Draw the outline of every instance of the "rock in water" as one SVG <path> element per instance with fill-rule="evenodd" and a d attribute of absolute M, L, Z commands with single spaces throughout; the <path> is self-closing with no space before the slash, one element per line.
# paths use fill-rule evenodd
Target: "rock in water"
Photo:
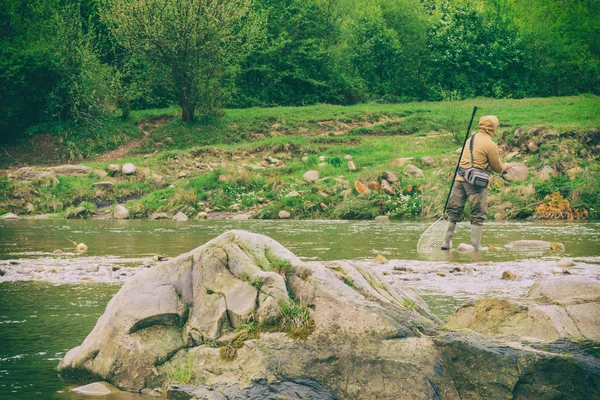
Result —
<path fill-rule="evenodd" d="M 16 214 L 12 213 L 6 213 L 8 214 L 4 214 L 1 218 L 4 220 L 18 220 L 20 219 Z"/>
<path fill-rule="evenodd" d="M 87 245 L 86 245 L 83 243 L 79 243 L 76 247 L 76 251 L 82 253 L 87 251 L 88 249 Z"/>
<path fill-rule="evenodd" d="M 458 247 L 457 246 L 457 251 L 462 252 L 474 252 L 475 250 L 475 249 L 472 245 L 463 243 L 460 243 Z"/>
<path fill-rule="evenodd" d="M 188 219 L 187 215 L 182 212 L 178 212 L 172 219 L 174 221 L 180 222 L 184 222 L 188 221 Z"/>
<path fill-rule="evenodd" d="M 121 205 L 116 205 L 113 211 L 113 218 L 116 219 L 125 219 L 129 218 L 130 214 L 129 210 L 125 207 Z"/>
<path fill-rule="evenodd" d="M 72 389 L 72 391 L 78 393 L 89 396 L 106 396 L 112 393 L 117 392 L 117 390 L 109 384 L 105 382 L 95 382 L 90 384 Z"/>
<path fill-rule="evenodd" d="M 522 248 L 550 248 L 550 242 L 543 241 L 539 240 L 521 240 L 517 241 L 511 242 L 504 247 L 509 248 L 513 248 L 517 249 Z"/>
<path fill-rule="evenodd" d="M 291 213 L 285 210 L 281 210 L 280 212 L 279 210 L 278 217 L 281 219 L 289 219 L 291 217 Z"/>
<path fill-rule="evenodd" d="M 204 398 L 218 391 L 230 398 L 269 399 L 274 392 L 290 398 L 333 399 L 392 399 L 479 398 L 512 399 L 515 393 L 526 393 L 531 398 L 543 398 L 548 392 L 559 398 L 598 398 L 598 385 L 588 383 L 600 381 L 600 363 L 591 357 L 584 360 L 463 333 L 449 334 L 441 331 L 441 323 L 414 292 L 397 283 L 391 286 L 368 265 L 339 261 L 326 263 L 304 263 L 288 250 L 268 237 L 243 231 L 229 231 L 189 253 L 140 271 L 128 280 L 110 302 L 94 328 L 81 345 L 70 350 L 57 367 L 61 374 L 82 377 L 94 376 L 109 381 L 120 388 L 136 391 L 160 386 L 171 370 L 194 367 L 190 384 L 168 388 L 167 398 Z M 250 320 L 270 326 L 268 332 L 249 335 L 245 323 Z M 298 340 L 288 335 L 295 332 L 304 339 Z"/>

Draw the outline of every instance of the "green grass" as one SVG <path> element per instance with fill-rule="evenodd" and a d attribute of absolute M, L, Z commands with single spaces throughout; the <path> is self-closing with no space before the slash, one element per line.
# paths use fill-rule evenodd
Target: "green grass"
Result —
<path fill-rule="evenodd" d="M 385 214 L 392 218 L 433 217 L 441 212 L 457 157 L 455 151 L 464 137 L 473 105 L 480 107 L 477 117 L 487 114 L 499 115 L 501 125 L 497 137 L 500 142 L 510 143 L 507 148 L 522 146 L 529 136 L 520 139 L 513 137 L 514 129 L 522 126 L 527 133 L 531 128 L 542 127 L 542 132 L 557 131 L 561 135 L 539 140 L 539 153 L 532 155 L 523 150 L 514 161 L 527 163 L 532 173 L 526 182 L 497 185 L 490 188 L 490 218 L 499 217 L 515 218 L 531 216 L 550 190 L 562 192 L 575 207 L 586 208 L 592 218 L 600 218 L 598 195 L 600 185 L 598 160 L 593 155 L 593 144 L 585 143 L 581 135 L 600 125 L 600 98 L 592 96 L 513 100 L 474 99 L 465 101 L 394 104 L 366 104 L 346 107 L 330 105 L 225 110 L 223 118 L 184 125 L 178 117 L 176 108 L 133 112 L 128 122 L 111 116 L 92 134 L 88 131 L 66 133 L 59 129 L 51 132 L 58 137 L 65 134 L 64 143 L 81 137 L 80 156 L 87 156 L 112 148 L 125 141 L 140 136 L 140 122 L 161 120 L 165 123 L 154 130 L 142 147 L 120 160 L 82 162 L 97 169 L 105 169 L 109 163 L 130 163 L 166 177 L 166 187 L 157 186 L 150 177 L 140 173 L 137 177 L 111 176 L 116 186 L 101 193 L 91 183 L 106 179 L 98 176 L 59 177 L 59 185 L 47 185 L 42 182 L 17 182 L 0 175 L 0 212 L 36 213 L 63 213 L 86 202 L 90 208 L 125 202 L 133 217 L 144 218 L 155 212 L 175 213 L 181 211 L 192 217 L 206 208 L 212 211 L 251 212 L 255 218 L 277 218 L 279 210 L 287 210 L 296 218 L 368 219 Z M 395 173 L 400 179 L 394 196 L 372 191 L 369 196 L 359 196 L 353 188 L 355 180 L 364 183 L 380 179 L 386 170 Z M 424 178 L 408 177 L 404 167 L 394 167 L 390 161 L 401 157 L 414 157 L 413 164 L 423 169 Z M 285 161 L 282 167 L 259 170 L 241 168 L 241 164 L 258 165 L 267 154 Z M 545 165 L 551 166 L 559 172 L 558 180 L 541 183 L 533 172 Z M 319 170 L 320 176 L 330 179 L 313 184 L 305 183 L 301 176 L 309 169 Z M 572 179 L 566 178 L 566 170 L 578 165 L 584 172 Z M 345 155 L 351 155 L 359 169 L 351 172 L 346 165 Z M 434 157 L 438 162 L 433 166 L 426 166 L 419 160 L 424 156 Z M 349 188 L 335 181 L 336 176 L 350 182 Z M 70 144 L 64 148 L 67 159 L 73 150 Z M 300 192 L 300 197 L 285 197 L 292 191 Z M 182 169 L 189 172 L 183 179 L 177 175 Z M 501 210 L 507 202 L 512 208 L 506 212 Z M 320 166 L 319 156 L 325 156 L 325 165 Z M 34 211 L 26 211 L 28 202 L 34 206 Z M 530 184 L 536 193 L 526 193 Z M 193 163 L 200 163 L 205 166 L 197 169 Z"/>

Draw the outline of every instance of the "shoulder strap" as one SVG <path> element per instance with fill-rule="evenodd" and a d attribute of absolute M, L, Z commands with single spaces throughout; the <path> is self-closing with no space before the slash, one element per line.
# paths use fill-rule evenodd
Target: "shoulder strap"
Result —
<path fill-rule="evenodd" d="M 474 167 L 473 149 L 474 143 L 474 139 L 475 135 L 474 133 L 471 137 L 470 142 L 470 153 L 472 168 Z"/>

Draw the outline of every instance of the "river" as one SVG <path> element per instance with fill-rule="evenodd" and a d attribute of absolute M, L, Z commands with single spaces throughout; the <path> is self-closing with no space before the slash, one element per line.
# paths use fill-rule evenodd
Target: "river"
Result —
<path fill-rule="evenodd" d="M 600 278 L 600 222 L 506 222 L 485 224 L 483 244 L 501 247 L 514 240 L 531 239 L 563 243 L 567 250 L 558 253 L 541 249 L 492 251 L 480 254 L 438 252 L 420 255 L 415 249 L 419 236 L 429 226 L 428 222 L 393 222 L 389 223 L 334 221 L 194 221 L 179 223 L 169 221 L 21 220 L 16 221 L 0 221 L 0 270 L 6 273 L 0 277 L 0 399 L 79 398 L 68 391 L 76 383 L 63 381 L 57 376 L 56 366 L 67 350 L 80 344 L 93 327 L 108 302 L 126 278 L 138 268 L 153 265 L 153 255 L 172 257 L 190 250 L 231 229 L 242 229 L 267 235 L 280 242 L 305 261 L 355 260 L 371 265 L 392 281 L 409 285 L 420 293 L 434 312 L 443 318 L 465 301 L 488 295 L 521 297 L 536 279 L 556 273 L 555 263 L 566 256 L 576 261 L 569 273 Z M 71 270 L 90 271 L 89 276 L 77 275 L 79 280 L 53 278 L 49 270 Z M 453 243 L 468 242 L 468 224 L 460 224 Z M 498 276 L 507 268 L 521 277 L 518 281 L 501 281 Z M 76 254 L 72 242 L 85 243 L 89 249 L 85 254 Z M 371 261 L 379 253 L 391 261 L 384 264 L 375 264 Z M 106 271 L 104 281 L 96 282 L 97 270 Z M 459 266 L 463 271 L 451 272 Z M 11 275 L 6 271 L 20 271 Z"/>

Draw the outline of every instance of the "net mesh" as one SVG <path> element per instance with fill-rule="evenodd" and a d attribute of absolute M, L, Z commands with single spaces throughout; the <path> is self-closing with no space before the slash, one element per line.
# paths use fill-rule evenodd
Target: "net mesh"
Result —
<path fill-rule="evenodd" d="M 426 230 L 423 233 L 420 237 L 418 242 L 417 247 L 418 252 L 430 252 L 440 250 L 444 239 L 445 233 L 448 227 L 448 221 L 442 217 L 434 223 Z"/>

